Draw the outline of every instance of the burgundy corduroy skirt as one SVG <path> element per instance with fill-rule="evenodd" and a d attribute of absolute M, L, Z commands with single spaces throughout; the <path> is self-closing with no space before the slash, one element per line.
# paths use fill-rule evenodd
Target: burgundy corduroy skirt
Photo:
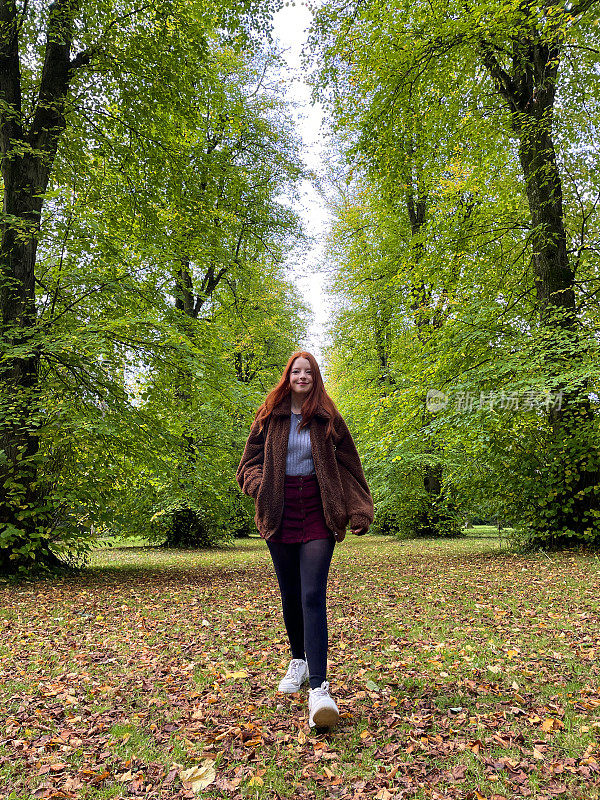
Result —
<path fill-rule="evenodd" d="M 286 543 L 301 543 L 316 539 L 326 539 L 333 536 L 332 532 L 327 527 L 324 516 L 321 497 L 316 475 L 304 476 L 285 476 L 283 517 L 280 527 L 270 540 Z"/>

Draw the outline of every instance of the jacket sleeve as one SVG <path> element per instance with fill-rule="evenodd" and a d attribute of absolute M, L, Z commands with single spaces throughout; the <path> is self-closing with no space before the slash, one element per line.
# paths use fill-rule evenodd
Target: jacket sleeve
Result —
<path fill-rule="evenodd" d="M 343 486 L 350 528 L 361 528 L 364 534 L 373 521 L 374 513 L 373 500 L 364 473 L 356 447 L 345 421 L 340 417 L 337 422 L 336 428 L 339 438 L 336 444 L 336 458 Z"/>
<path fill-rule="evenodd" d="M 264 456 L 265 430 L 259 431 L 259 423 L 255 420 L 252 425 L 249 436 L 247 440 L 241 460 L 236 472 L 236 479 L 244 494 L 256 499 L 262 480 Z"/>

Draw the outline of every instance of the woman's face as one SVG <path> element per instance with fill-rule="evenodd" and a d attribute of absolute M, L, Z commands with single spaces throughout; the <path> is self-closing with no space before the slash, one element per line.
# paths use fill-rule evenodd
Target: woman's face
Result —
<path fill-rule="evenodd" d="M 313 384 L 313 377 L 310 363 L 305 357 L 297 357 L 293 363 L 290 375 L 290 384 L 292 392 L 303 400 L 311 391 Z"/>

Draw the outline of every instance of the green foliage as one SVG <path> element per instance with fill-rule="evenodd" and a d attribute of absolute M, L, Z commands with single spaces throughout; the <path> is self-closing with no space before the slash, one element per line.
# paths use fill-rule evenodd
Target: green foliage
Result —
<path fill-rule="evenodd" d="M 331 0 L 316 12 L 311 41 L 316 93 L 330 111 L 347 177 L 345 187 L 338 181 L 328 253 L 337 311 L 331 327 L 330 378 L 341 405 L 356 421 L 383 527 L 414 531 L 429 524 L 430 512 L 445 492 L 424 492 L 427 465 L 439 465 L 451 502 L 448 513 L 485 505 L 487 512 L 520 526 L 526 539 L 545 546 L 597 540 L 595 513 L 600 507 L 600 473 L 596 459 L 599 421 L 595 399 L 598 388 L 597 223 L 598 178 L 590 172 L 600 101 L 594 78 L 592 4 L 582 3 L 566 12 L 564 5 L 551 3 L 540 10 L 528 4 L 478 2 L 473 5 L 436 3 L 344 4 Z M 446 394 L 446 405 L 433 412 L 424 406 L 430 388 Z M 555 53 L 547 69 L 537 72 L 527 53 Z M 561 391 L 564 403 L 562 410 L 543 402 Z M 522 404 L 516 408 L 500 400 L 516 397 Z M 522 401 L 535 396 L 537 408 Z"/>
<path fill-rule="evenodd" d="M 458 511 L 455 504 L 444 495 L 437 495 L 433 498 L 424 492 L 415 492 L 394 496 L 394 507 L 377 508 L 375 519 L 371 529 L 374 534 L 395 536 L 399 538 L 417 538 L 454 536 L 461 535 L 463 527 L 463 518 Z"/>
<path fill-rule="evenodd" d="M 204 0 L 182 3 L 170 0 L 119 15 L 111 3 L 79 8 L 76 24 L 84 68 L 74 71 L 65 123 L 43 205 L 36 265 L 36 319 L 22 334 L 3 328 L 5 365 L 30 357 L 36 360 L 31 395 L 19 394 L 11 383 L 3 384 L 4 419 L 29 437 L 16 456 L 12 446 L 5 449 L 12 470 L 4 485 L 7 501 L 0 560 L 9 569 L 37 561 L 84 560 L 97 534 L 164 540 L 180 520 L 184 543 L 198 547 L 228 539 L 239 526 L 239 490 L 233 478 L 253 411 L 305 333 L 303 304 L 297 302 L 281 267 L 286 252 L 302 237 L 299 220 L 288 204 L 304 171 L 278 75 L 280 61 L 268 44 L 271 14 L 278 3 L 215 4 Z M 47 10 L 37 4 L 24 8 L 21 35 L 24 97 L 33 105 L 43 56 Z"/>

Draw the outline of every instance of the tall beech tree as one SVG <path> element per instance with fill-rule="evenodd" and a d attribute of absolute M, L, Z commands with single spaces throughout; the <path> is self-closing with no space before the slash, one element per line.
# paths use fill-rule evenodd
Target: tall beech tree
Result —
<path fill-rule="evenodd" d="M 3 0 L 0 4 L 0 139 L 4 201 L 0 253 L 0 322 L 3 353 L 0 374 L 0 569 L 12 568 L 32 560 L 55 561 L 49 543 L 54 506 L 45 491 L 40 464 L 40 439 L 49 411 L 40 378 L 45 357 L 54 355 L 48 347 L 48 320 L 41 321 L 41 311 L 54 319 L 61 304 L 66 317 L 82 298 L 68 299 L 64 292 L 65 282 L 59 277 L 53 295 L 42 295 L 43 310 L 36 302 L 36 286 L 43 288 L 43 277 L 37 270 L 44 212 L 55 209 L 48 190 L 61 191 L 51 184 L 63 150 L 70 165 L 80 164 L 82 179 L 97 167 L 103 152 L 120 147 L 124 128 L 145 157 L 144 141 L 154 145 L 162 133 L 152 117 L 169 92 L 175 125 L 187 109 L 193 113 L 198 97 L 211 82 L 212 50 L 219 41 L 233 50 L 255 51 L 254 38 L 267 36 L 274 3 L 224 4 L 201 0 L 183 4 L 175 0 L 140 5 L 108 2 L 90 5 L 84 0 L 54 0 L 51 5 Z M 138 207 L 160 204 L 146 202 L 152 190 L 160 191 L 161 176 L 155 174 L 137 199 Z M 185 261 L 180 261 L 179 287 L 174 292 L 178 304 L 185 302 Z M 205 263 L 206 287 L 198 286 L 199 294 L 209 295 L 222 264 L 210 279 L 211 264 Z M 161 146 L 177 160 L 183 152 L 171 140 Z M 94 155 L 84 155 L 89 141 L 105 140 Z M 75 351 L 65 362 L 68 372 L 77 358 Z M 83 298 L 91 294 L 90 284 L 81 288 Z M 82 254 L 80 272 L 92 254 Z M 104 287 L 115 286 L 114 278 L 104 282 Z M 154 165 L 147 161 L 147 179 Z M 110 138 L 121 125 L 116 142 Z M 118 280 L 129 279 L 125 269 Z M 159 86 L 161 98 L 152 97 Z M 126 159 L 121 170 L 127 172 Z"/>
<path fill-rule="evenodd" d="M 537 417 L 538 432 L 527 447 L 544 447 L 536 467 L 524 467 L 518 492 L 527 499 L 520 511 L 534 539 L 549 543 L 576 539 L 590 541 L 599 536 L 600 478 L 598 456 L 598 422 L 589 396 L 596 383 L 589 368 L 593 329 L 583 329 L 582 319 L 592 322 L 582 288 L 593 274 L 594 192 L 576 154 L 589 146 L 589 132 L 597 119 L 598 98 L 592 89 L 586 98 L 575 88 L 593 80 L 598 2 L 478 2 L 474 4 L 423 2 L 382 6 L 374 3 L 342 4 L 332 1 L 317 11 L 312 40 L 318 56 L 317 82 L 323 98 L 329 102 L 336 124 L 354 144 L 355 151 L 376 162 L 384 186 L 398 180 L 398 194 L 403 188 L 397 171 L 387 169 L 394 159 L 392 130 L 397 130 L 409 101 L 427 99 L 419 107 L 424 136 L 432 142 L 444 132 L 442 152 L 447 161 L 447 178 L 461 160 L 469 172 L 477 162 L 476 148 L 489 153 L 495 148 L 499 163 L 515 161 L 519 172 L 512 191 L 523 194 L 528 210 L 528 232 L 523 240 L 527 269 L 519 296 L 531 304 L 532 315 L 525 321 L 529 350 L 547 387 L 562 399 L 547 406 L 545 424 Z M 498 300 L 506 306 L 501 282 L 496 289 Z M 423 164 L 427 173 L 439 159 L 431 158 Z M 442 240 L 438 240 L 438 258 L 446 258 Z M 571 197 L 565 207 L 565 176 Z M 548 486 L 553 486 L 551 505 L 547 506 Z M 540 505 L 540 514 L 526 510 Z M 543 483 L 532 476 L 544 473 Z M 493 184 L 489 176 L 485 195 Z M 490 298 L 482 298 L 482 309 Z"/>
<path fill-rule="evenodd" d="M 17 530 L 21 527 L 19 516 L 35 520 L 26 511 L 37 504 L 35 456 L 38 450 L 37 428 L 40 423 L 40 412 L 37 406 L 40 343 L 36 336 L 35 269 L 42 208 L 60 139 L 65 131 L 68 95 L 79 71 L 90 63 L 92 52 L 88 47 L 72 53 L 79 4 L 70 0 L 56 0 L 48 9 L 44 50 L 37 96 L 31 111 L 24 103 L 20 40 L 27 12 L 26 7 L 19 8 L 14 0 L 2 0 L 0 7 L 0 140 L 4 197 L 1 244 L 0 321 L 4 355 L 0 369 L 0 448 L 4 455 L 0 468 L 0 522 Z"/>

